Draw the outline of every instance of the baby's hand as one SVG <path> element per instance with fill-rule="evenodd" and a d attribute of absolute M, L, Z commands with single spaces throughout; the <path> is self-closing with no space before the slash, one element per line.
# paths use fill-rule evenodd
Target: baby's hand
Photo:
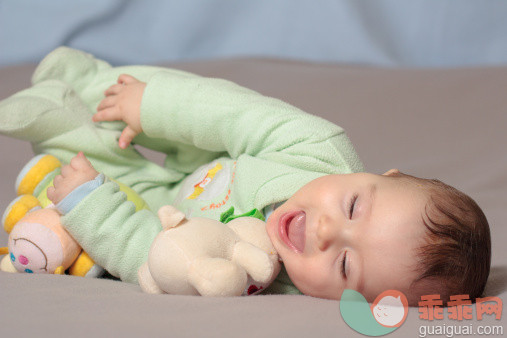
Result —
<path fill-rule="evenodd" d="M 124 74 L 118 77 L 118 84 L 113 85 L 104 92 L 106 96 L 100 103 L 97 108 L 97 112 L 93 117 L 93 121 L 111 121 L 120 120 L 124 121 L 127 125 L 124 129 L 119 139 L 119 144 L 120 148 L 125 149 L 131 142 L 136 135 L 142 132 L 140 120 L 140 110 L 142 98 L 146 84 L 129 75 Z"/>
<path fill-rule="evenodd" d="M 99 173 L 94 168 L 81 151 L 71 161 L 69 165 L 62 166 L 61 173 L 55 177 L 53 183 L 54 186 L 47 189 L 47 197 L 56 205 L 66 197 L 72 191 L 83 183 L 93 180 Z"/>

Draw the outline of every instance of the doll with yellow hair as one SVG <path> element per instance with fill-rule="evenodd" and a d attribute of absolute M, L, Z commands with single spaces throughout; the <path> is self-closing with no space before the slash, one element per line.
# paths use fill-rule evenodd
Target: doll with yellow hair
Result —
<path fill-rule="evenodd" d="M 47 189 L 53 186 L 53 180 L 61 171 L 61 162 L 53 155 L 41 154 L 30 160 L 24 167 L 18 175 L 15 186 L 18 197 L 11 202 L 6 209 L 2 218 L 3 229 L 9 234 L 8 247 L 0 248 L 0 254 L 7 254 L 0 263 L 0 270 L 14 272 L 37 273 L 62 274 L 66 271 L 71 275 L 87 277 L 96 277 L 102 275 L 104 270 L 93 261 L 61 224 L 59 211 L 47 197 Z M 132 190 L 119 182 L 120 189 L 127 194 L 129 200 L 133 201 L 138 210 L 147 208 L 146 203 Z"/>

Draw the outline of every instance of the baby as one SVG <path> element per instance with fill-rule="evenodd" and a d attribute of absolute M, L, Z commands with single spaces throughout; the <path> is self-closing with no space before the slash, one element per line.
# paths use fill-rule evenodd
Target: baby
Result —
<path fill-rule="evenodd" d="M 455 294 L 469 294 L 472 299 L 481 296 L 489 273 L 490 251 L 490 239 L 488 223 L 482 211 L 472 199 L 455 189 L 437 180 L 419 179 L 393 169 L 381 175 L 361 173 L 326 175 L 312 180 L 274 209 L 267 220 L 267 231 L 283 262 L 290 279 L 301 293 L 321 298 L 338 299 L 345 288 L 360 291 L 369 302 L 384 290 L 395 289 L 405 293 L 411 305 L 416 305 L 421 294 L 440 294 L 443 299 Z M 119 139 L 119 147 L 126 148 L 136 136 L 143 131 L 140 107 L 146 84 L 129 75 L 123 75 L 106 92 L 93 117 L 94 122 L 122 120 L 127 124 Z M 48 197 L 56 204 L 60 203 L 69 193 L 82 184 L 95 179 L 99 174 L 80 152 L 55 180 L 55 187 L 48 190 Z"/>
<path fill-rule="evenodd" d="M 443 300 L 454 294 L 469 294 L 471 299 L 479 297 L 484 289 L 490 266 L 490 236 L 487 220 L 475 202 L 463 193 L 438 181 L 416 178 L 393 169 L 381 175 L 366 173 L 353 147 L 342 128 L 278 100 L 264 96 L 225 80 L 204 78 L 189 73 L 165 68 L 134 66 L 115 68 L 88 54 L 67 48 L 58 48 L 41 62 L 32 79 L 34 86 L 0 103 L 0 133 L 31 141 L 35 153 L 50 153 L 68 164 L 54 180 L 54 188 L 48 190 L 48 196 L 63 214 L 62 223 L 94 260 L 113 275 L 127 282 L 137 282 L 137 270 L 146 260 L 151 243 L 161 229 L 155 210 L 169 202 L 190 216 L 217 218 L 232 206 L 239 215 L 255 208 L 263 211 L 267 219 L 267 232 L 285 267 L 266 293 L 299 293 L 338 300 L 345 288 L 360 291 L 370 303 L 385 289 L 396 289 L 406 294 L 411 305 L 416 305 L 422 294 L 440 294 Z M 137 211 L 109 177 L 130 186 L 146 201 L 152 210 Z M 167 154 L 163 168 L 144 158 L 130 143 L 134 143 Z M 92 118 L 89 112 L 98 109 Z"/>

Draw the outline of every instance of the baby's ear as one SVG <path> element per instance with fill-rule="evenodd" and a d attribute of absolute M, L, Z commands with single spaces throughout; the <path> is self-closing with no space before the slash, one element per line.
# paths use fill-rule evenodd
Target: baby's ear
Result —
<path fill-rule="evenodd" d="M 390 169 L 390 170 L 382 174 L 382 175 L 387 176 L 394 176 L 401 173 L 400 172 L 398 169 Z"/>

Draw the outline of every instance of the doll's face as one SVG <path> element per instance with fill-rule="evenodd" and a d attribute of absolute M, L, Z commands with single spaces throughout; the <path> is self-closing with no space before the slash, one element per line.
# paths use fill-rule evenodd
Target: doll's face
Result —
<path fill-rule="evenodd" d="M 273 212 L 267 221 L 267 230 L 271 240 L 282 259 L 290 279 L 300 291 L 307 295 L 331 299 L 339 299 L 344 289 L 352 289 L 362 293 L 369 302 L 373 301 L 377 295 L 388 289 L 395 289 L 407 293 L 409 285 L 417 277 L 413 270 L 417 261 L 414 250 L 421 245 L 425 230 L 422 217 L 424 213 L 427 197 L 423 189 L 398 177 L 390 177 L 389 172 L 383 175 L 364 173 L 341 175 L 327 175 L 312 181 L 303 187 Z"/>
<path fill-rule="evenodd" d="M 62 264 L 63 258 L 63 250 L 58 236 L 52 231 L 42 224 L 31 222 L 19 222 L 13 229 L 9 236 L 8 246 L 11 260 L 13 265 L 18 272 L 35 273 L 52 273 L 58 266 Z"/>

